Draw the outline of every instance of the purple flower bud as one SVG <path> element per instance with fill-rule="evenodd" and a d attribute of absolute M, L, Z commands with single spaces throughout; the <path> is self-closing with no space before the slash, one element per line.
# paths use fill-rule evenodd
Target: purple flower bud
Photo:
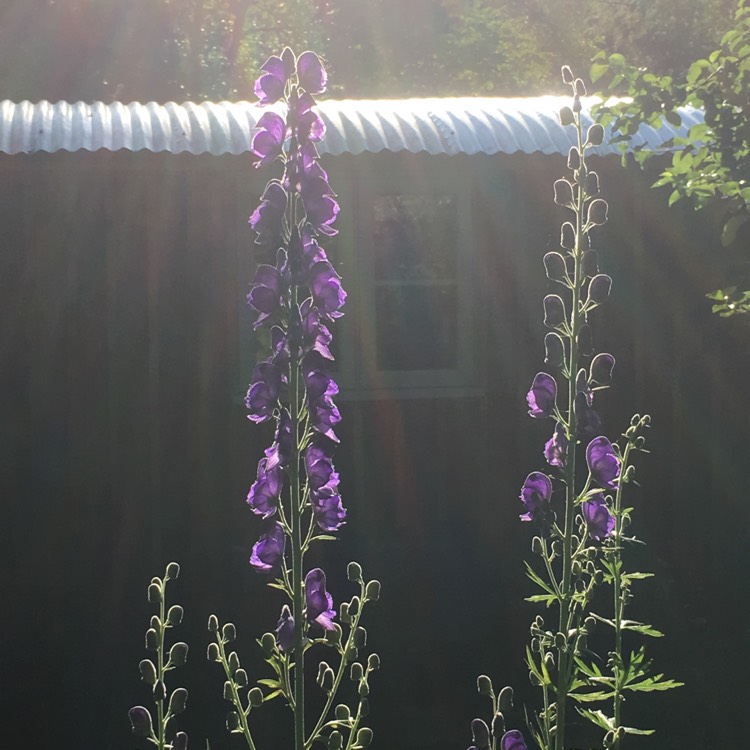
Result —
<path fill-rule="evenodd" d="M 567 456 L 569 442 L 567 438 L 565 429 L 563 423 L 557 422 L 555 426 L 553 434 L 549 441 L 545 444 L 544 453 L 545 458 L 550 465 L 560 468 L 564 468 Z"/>
<path fill-rule="evenodd" d="M 332 621 L 336 614 L 333 608 L 333 600 L 331 596 L 326 590 L 326 577 L 324 571 L 318 567 L 308 572 L 305 581 L 306 616 L 309 621 L 317 623 L 327 630 L 333 630 L 334 626 Z"/>
<path fill-rule="evenodd" d="M 281 275 L 276 267 L 264 264 L 259 266 L 247 297 L 248 305 L 259 313 L 254 323 L 254 328 L 258 328 L 279 308 L 281 300 Z"/>
<path fill-rule="evenodd" d="M 554 195 L 554 200 L 556 204 L 563 206 L 568 206 L 574 202 L 573 187 L 570 182 L 564 179 L 558 179 L 553 183 Z"/>
<path fill-rule="evenodd" d="M 583 182 L 584 191 L 587 197 L 592 198 L 598 195 L 600 191 L 598 173 L 591 171 L 593 172 L 588 172 Z"/>
<path fill-rule="evenodd" d="M 604 129 L 602 125 L 598 123 L 594 123 L 589 128 L 587 134 L 587 142 L 591 145 L 596 147 L 602 144 L 604 136 Z"/>
<path fill-rule="evenodd" d="M 526 397 L 529 408 L 529 415 L 535 418 L 545 418 L 550 417 L 556 405 L 557 385 L 555 379 L 546 373 L 538 373 L 534 379 L 531 388 Z"/>
<path fill-rule="evenodd" d="M 570 107 L 565 106 L 560 109 L 559 113 L 559 117 L 560 123 L 563 127 L 571 125 L 575 123 L 574 113 Z"/>
<path fill-rule="evenodd" d="M 288 606 L 286 604 L 282 606 L 280 618 L 275 631 L 276 635 L 276 642 L 280 650 L 285 653 L 290 653 L 294 650 L 295 630 L 295 622 Z"/>
<path fill-rule="evenodd" d="M 281 54 L 281 58 L 284 68 L 284 74 L 287 79 L 291 77 L 295 70 L 296 61 L 294 53 L 288 46 L 283 49 Z"/>
<path fill-rule="evenodd" d="M 310 271 L 309 285 L 313 298 L 313 302 L 321 314 L 330 318 L 341 316 L 340 310 L 346 299 L 346 293 L 340 283 L 340 278 L 329 261 L 319 261 L 313 265 Z"/>
<path fill-rule="evenodd" d="M 254 368 L 253 380 L 246 396 L 245 403 L 250 413 L 248 418 L 255 422 L 265 422 L 272 416 L 277 405 L 281 386 L 281 374 L 277 367 L 268 362 L 261 362 Z"/>
<path fill-rule="evenodd" d="M 271 573 L 277 573 L 283 559 L 286 537 L 280 523 L 274 521 L 265 531 L 253 547 L 250 563 L 258 572 Z"/>
<path fill-rule="evenodd" d="M 576 420 L 576 428 L 577 436 L 581 438 L 589 438 L 601 431 L 601 421 L 598 414 L 592 407 L 590 402 L 588 392 L 577 392 L 574 402 L 574 412 Z"/>
<path fill-rule="evenodd" d="M 257 233 L 256 243 L 261 244 L 267 244 L 278 240 L 281 233 L 282 222 L 287 203 L 287 192 L 278 180 L 273 180 L 268 183 L 261 199 L 261 203 L 251 216 L 248 223 Z"/>
<path fill-rule="evenodd" d="M 560 245 L 565 249 L 571 250 L 575 248 L 576 238 L 576 234 L 573 225 L 569 222 L 565 222 L 561 228 L 561 234 Z"/>
<path fill-rule="evenodd" d="M 540 472 L 532 472 L 527 477 L 522 487 L 520 498 L 527 512 L 519 517 L 523 521 L 531 521 L 541 519 L 545 514 L 551 499 L 552 491 L 552 484 L 550 478 L 546 475 Z"/>
<path fill-rule="evenodd" d="M 501 750 L 527 750 L 527 746 L 524 740 L 522 733 L 518 730 L 510 730 L 504 734 L 501 740 Z"/>
<path fill-rule="evenodd" d="M 188 737 L 186 733 L 181 731 L 176 734 L 173 741 L 172 746 L 172 750 L 187 750 L 188 744 Z"/>
<path fill-rule="evenodd" d="M 557 333 L 550 332 L 545 335 L 544 343 L 545 347 L 545 364 L 558 367 L 562 365 L 564 360 L 564 344 L 561 338 Z"/>
<path fill-rule="evenodd" d="M 148 710 L 142 706 L 135 706 L 129 710 L 129 716 L 133 733 L 139 738 L 149 738 L 153 733 L 152 722 L 152 718 Z"/>
<path fill-rule="evenodd" d="M 287 130 L 285 121 L 277 114 L 273 112 L 265 112 L 258 121 L 256 127 L 259 131 L 254 135 L 251 145 L 251 151 L 260 158 L 255 167 L 263 167 L 275 160 L 281 154 Z"/>
<path fill-rule="evenodd" d="M 598 273 L 598 255 L 596 251 L 592 250 L 588 250 L 583 254 L 582 265 L 582 271 L 585 276 L 592 277 Z"/>
<path fill-rule="evenodd" d="M 607 219 L 608 204 L 604 199 L 596 198 L 589 204 L 588 211 L 588 223 L 595 226 L 599 226 L 606 223 Z"/>
<path fill-rule="evenodd" d="M 490 737 L 489 728 L 485 722 L 480 718 L 474 718 L 471 723 L 472 739 L 477 749 L 490 747 Z"/>
<path fill-rule="evenodd" d="M 593 359 L 590 365 L 590 379 L 600 385 L 608 385 L 612 379 L 612 373 L 615 363 L 615 359 L 611 354 L 605 353 L 599 353 Z"/>
<path fill-rule="evenodd" d="M 583 515 L 589 535 L 593 540 L 600 541 L 610 536 L 614 530 L 616 521 L 614 516 L 610 511 L 604 499 L 598 496 L 590 500 L 584 501 L 581 505 Z"/>
<path fill-rule="evenodd" d="M 567 84 L 572 84 L 574 81 L 574 77 L 571 68 L 567 65 L 563 65 L 561 68 L 561 73 L 563 82 Z"/>
<path fill-rule="evenodd" d="M 262 458 L 258 465 L 257 478 L 251 487 L 247 497 L 247 502 L 253 512 L 265 518 L 269 517 L 276 513 L 283 484 L 283 471 L 279 465 L 267 471 L 267 458 Z"/>
<path fill-rule="evenodd" d="M 578 96 L 586 96 L 586 90 L 585 85 L 582 79 L 577 78 L 574 83 L 575 94 Z"/>
<path fill-rule="evenodd" d="M 582 109 L 582 105 L 580 97 L 577 93 L 574 97 L 572 109 L 574 113 L 580 113 Z"/>
<path fill-rule="evenodd" d="M 576 393 L 581 393 L 585 395 L 587 404 L 590 407 L 593 403 L 593 392 L 589 384 L 587 371 L 582 368 L 578 370 L 576 380 Z"/>
<path fill-rule="evenodd" d="M 611 277 L 605 274 L 597 274 L 590 281 L 588 289 L 588 300 L 598 304 L 604 303 L 608 298 L 611 290 L 612 282 Z"/>
<path fill-rule="evenodd" d="M 284 63 L 280 57 L 272 56 L 260 67 L 263 73 L 255 82 L 254 91 L 261 105 L 271 104 L 279 100 L 283 95 L 287 77 Z"/>
<path fill-rule="evenodd" d="M 545 296 L 543 301 L 544 311 L 544 325 L 550 328 L 554 328 L 562 324 L 565 320 L 566 313 L 562 298 L 558 295 L 550 295 Z"/>
<path fill-rule="evenodd" d="M 327 74 L 318 55 L 311 51 L 305 51 L 298 57 L 296 66 L 299 85 L 307 92 L 311 94 L 317 94 L 325 92 L 327 81 Z"/>
<path fill-rule="evenodd" d="M 585 356 L 590 356 L 593 352 L 593 342 L 590 324 L 584 323 L 579 330 L 577 339 L 578 349 L 581 354 Z"/>
<path fill-rule="evenodd" d="M 580 169 L 581 163 L 581 158 L 578 150 L 575 146 L 570 148 L 568 155 L 567 165 L 570 170 L 576 171 Z"/>
<path fill-rule="evenodd" d="M 561 254 L 556 252 L 547 252 L 544 257 L 543 260 L 547 277 L 553 281 L 563 281 L 566 276 L 566 265 L 565 260 Z"/>
<path fill-rule="evenodd" d="M 593 480 L 603 488 L 611 490 L 617 489 L 621 468 L 621 462 L 615 453 L 611 442 L 603 435 L 592 440 L 586 448 L 586 460 Z"/>

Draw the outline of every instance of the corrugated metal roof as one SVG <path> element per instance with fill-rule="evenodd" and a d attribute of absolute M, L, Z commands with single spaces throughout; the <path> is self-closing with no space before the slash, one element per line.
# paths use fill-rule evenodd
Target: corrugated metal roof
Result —
<path fill-rule="evenodd" d="M 566 154 L 573 141 L 573 129 L 561 127 L 556 116 L 560 108 L 569 103 L 569 97 L 544 97 L 528 98 L 443 98 L 388 100 L 323 100 L 317 108 L 328 129 L 319 150 L 329 154 L 376 152 L 383 150 L 455 154 L 535 152 Z M 121 149 L 158 151 L 222 154 L 247 152 L 256 122 L 265 109 L 249 102 L 155 103 L 119 103 L 15 102 L 0 101 L 0 151 L 8 154 L 105 149 L 115 151 Z M 665 124 L 658 131 L 644 126 L 631 143 L 657 148 L 670 137 L 686 134 L 688 127 L 703 120 L 700 110 L 682 108 L 683 125 L 678 128 Z M 602 155 L 618 152 L 606 142 L 593 152 Z"/>

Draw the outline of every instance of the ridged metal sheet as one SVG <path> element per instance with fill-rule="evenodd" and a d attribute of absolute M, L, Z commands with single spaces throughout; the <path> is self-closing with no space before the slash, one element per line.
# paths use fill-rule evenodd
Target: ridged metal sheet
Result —
<path fill-rule="evenodd" d="M 526 153 L 565 154 L 573 143 L 573 128 L 561 128 L 556 115 L 561 107 L 569 103 L 568 97 L 540 97 L 532 98 L 442 98 L 390 100 L 323 100 L 317 108 L 328 129 L 319 151 L 332 154 L 390 151 L 426 152 L 430 154 Z M 9 154 L 102 149 L 203 154 L 240 154 L 248 151 L 255 124 L 265 110 L 250 102 L 153 103 L 15 102 L 0 101 L 0 151 Z M 689 127 L 703 120 L 700 110 L 682 109 L 683 124 L 678 128 L 665 124 L 658 130 L 644 126 L 631 143 L 656 148 L 673 136 L 685 136 Z M 619 151 L 606 143 L 593 151 L 601 156 Z M 586 125 L 592 121 L 585 115 Z"/>

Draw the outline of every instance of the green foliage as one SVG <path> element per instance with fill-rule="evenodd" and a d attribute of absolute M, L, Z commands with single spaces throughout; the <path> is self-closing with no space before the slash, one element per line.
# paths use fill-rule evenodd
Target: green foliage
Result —
<path fill-rule="evenodd" d="M 627 63 L 622 55 L 597 54 L 591 71 L 592 77 L 607 93 L 627 97 L 624 101 L 609 103 L 599 109 L 598 118 L 604 124 L 611 124 L 617 141 L 627 143 L 643 122 L 656 127 L 664 120 L 674 125 L 680 125 L 680 107 L 698 107 L 704 111 L 704 122 L 690 128 L 686 138 L 673 138 L 656 151 L 636 150 L 636 160 L 642 164 L 650 157 L 664 149 L 673 149 L 671 164 L 663 170 L 654 187 L 670 187 L 671 191 L 668 201 L 670 206 L 683 199 L 699 210 L 711 208 L 723 216 L 721 242 L 726 247 L 737 244 L 739 236 L 750 226 L 750 123 L 746 108 L 750 99 L 750 4 L 745 0 L 739 0 L 732 28 L 725 33 L 716 49 L 692 62 L 679 82 L 668 76 L 658 76 L 644 68 Z M 735 286 L 710 293 L 707 297 L 716 302 L 711 309 L 724 317 L 750 313 L 750 292 L 739 292 Z"/>

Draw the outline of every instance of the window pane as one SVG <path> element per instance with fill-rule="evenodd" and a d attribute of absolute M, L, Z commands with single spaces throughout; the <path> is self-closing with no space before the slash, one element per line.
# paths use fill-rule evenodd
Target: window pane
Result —
<path fill-rule="evenodd" d="M 382 370 L 424 370 L 457 368 L 457 286 L 453 284 L 422 286 L 409 284 L 398 286 L 378 286 L 375 291 L 376 313 L 376 341 L 377 369 Z"/>
<path fill-rule="evenodd" d="M 455 201 L 449 196 L 415 195 L 376 196 L 373 209 L 374 223 L 374 268 L 375 278 L 381 280 L 418 280 L 423 281 L 452 280 L 456 278 L 456 233 L 457 221 Z"/>

